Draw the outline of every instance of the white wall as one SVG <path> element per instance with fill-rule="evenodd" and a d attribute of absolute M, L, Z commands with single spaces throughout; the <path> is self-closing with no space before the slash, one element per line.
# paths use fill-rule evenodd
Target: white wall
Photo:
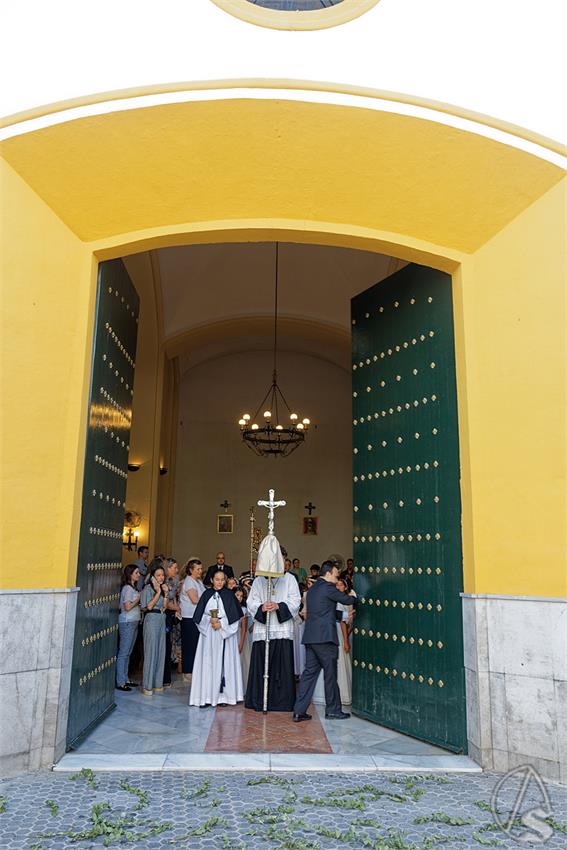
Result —
<path fill-rule="evenodd" d="M 173 554 L 182 561 L 194 553 L 209 565 L 218 549 L 222 549 L 239 574 L 249 567 L 249 507 L 265 497 L 270 487 L 275 488 L 277 497 L 287 499 L 287 507 L 278 511 L 276 517 L 276 534 L 291 556 L 299 556 L 305 567 L 335 552 L 350 557 L 352 529 L 350 373 L 314 357 L 288 353 L 282 354 L 279 374 L 281 389 L 298 413 L 310 417 L 317 427 L 308 434 L 305 445 L 288 458 L 257 458 L 242 442 L 237 421 L 246 410 L 252 415 L 268 387 L 271 376 L 271 352 L 246 352 L 218 358 L 196 366 L 181 376 L 173 536 Z M 235 532 L 231 535 L 216 534 L 216 515 L 224 512 L 219 504 L 226 499 L 233 504 L 228 511 L 235 514 Z M 315 513 L 319 518 L 319 535 L 314 537 L 302 535 L 303 506 L 310 500 L 318 507 Z M 258 520 L 265 532 L 267 528 L 265 509 L 256 509 Z"/>
<path fill-rule="evenodd" d="M 0 55 L 0 74 L 11 83 L 1 88 L 0 113 L 6 115 L 42 104 L 92 93 L 176 81 L 271 78 L 323 81 L 401 92 L 447 102 L 498 117 L 559 139 L 565 138 L 564 75 L 565 0 L 428 0 L 381 0 L 370 12 L 343 26 L 312 32 L 289 32 L 258 27 L 232 17 L 209 0 L 161 0 L 139 0 L 135 3 L 100 0 L 95 5 L 63 0 L 41 2 L 26 3 L 3 3 L 4 38 Z M 100 46 L 113 61 L 101 61 Z"/>

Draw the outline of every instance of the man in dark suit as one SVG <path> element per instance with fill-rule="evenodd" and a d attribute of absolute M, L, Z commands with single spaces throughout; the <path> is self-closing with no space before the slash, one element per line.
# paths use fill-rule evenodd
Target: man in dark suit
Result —
<path fill-rule="evenodd" d="M 325 717 L 331 719 L 348 719 L 350 714 L 343 712 L 337 676 L 338 645 L 336 607 L 337 603 L 356 606 L 356 598 L 343 594 L 334 587 L 339 577 L 339 569 L 330 561 L 325 561 L 321 566 L 319 577 L 307 594 L 306 601 L 307 615 L 302 643 L 306 646 L 306 664 L 299 684 L 298 695 L 294 706 L 293 721 L 298 722 L 311 719 L 311 715 L 305 713 L 311 702 L 321 668 L 324 674 L 326 710 Z"/>
<path fill-rule="evenodd" d="M 223 572 L 227 580 L 234 577 L 234 572 L 232 567 L 225 563 L 225 555 L 222 551 L 217 553 L 216 559 L 216 563 L 210 566 L 207 571 L 204 581 L 205 586 L 208 587 L 212 586 L 212 581 L 213 577 L 216 572 Z"/>

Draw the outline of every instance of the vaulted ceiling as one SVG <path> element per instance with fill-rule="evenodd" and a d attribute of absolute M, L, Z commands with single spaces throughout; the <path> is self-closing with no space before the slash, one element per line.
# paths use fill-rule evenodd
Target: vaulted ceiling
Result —
<path fill-rule="evenodd" d="M 268 350 L 272 347 L 275 273 L 275 243 L 224 243 L 165 248 L 157 251 L 162 297 L 165 347 L 170 357 L 179 356 L 182 371 L 208 358 L 245 350 Z M 278 280 L 279 348 L 318 356 L 347 368 L 350 348 L 350 298 L 379 281 L 403 264 L 384 255 L 349 249 L 310 245 L 284 243 L 279 246 Z"/>

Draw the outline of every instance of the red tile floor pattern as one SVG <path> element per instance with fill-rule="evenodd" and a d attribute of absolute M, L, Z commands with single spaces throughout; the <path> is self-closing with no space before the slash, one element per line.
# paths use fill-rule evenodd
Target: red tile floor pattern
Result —
<path fill-rule="evenodd" d="M 283 712 L 271 712 L 265 716 L 260 712 L 249 710 L 240 704 L 233 707 L 217 707 L 204 752 L 305 753 L 332 753 L 332 749 L 321 724 L 316 710 L 311 706 L 312 721 L 297 723 L 293 722 L 291 713 Z"/>

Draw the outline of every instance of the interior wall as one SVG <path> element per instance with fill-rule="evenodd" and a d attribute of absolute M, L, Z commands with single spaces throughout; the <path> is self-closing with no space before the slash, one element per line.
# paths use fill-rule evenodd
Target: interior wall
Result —
<path fill-rule="evenodd" d="M 351 373 L 314 357 L 288 353 L 281 356 L 278 374 L 282 390 L 299 415 L 308 417 L 315 423 L 302 446 L 288 458 L 259 458 L 243 444 L 237 422 L 243 412 L 252 414 L 268 387 L 272 367 L 271 352 L 254 351 L 218 358 L 196 366 L 180 377 L 177 460 L 173 533 L 173 554 L 182 561 L 191 555 L 198 555 L 208 566 L 219 549 L 225 551 L 227 560 L 239 573 L 248 569 L 250 545 L 249 509 L 260 499 L 267 498 L 269 488 L 275 488 L 277 498 L 287 499 L 287 506 L 276 512 L 276 535 L 292 557 L 298 556 L 305 567 L 335 552 L 349 558 L 352 544 L 351 403 Z M 302 517 L 307 514 L 303 507 L 310 501 L 318 507 L 314 514 L 319 517 L 319 535 L 313 536 L 302 535 Z M 231 504 L 228 512 L 234 514 L 234 534 L 218 534 L 216 529 L 217 514 L 225 512 L 220 506 L 226 498 Z M 256 508 L 257 523 L 267 532 L 266 510 Z"/>

